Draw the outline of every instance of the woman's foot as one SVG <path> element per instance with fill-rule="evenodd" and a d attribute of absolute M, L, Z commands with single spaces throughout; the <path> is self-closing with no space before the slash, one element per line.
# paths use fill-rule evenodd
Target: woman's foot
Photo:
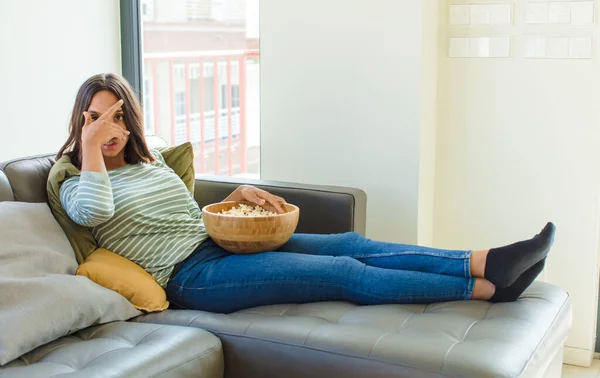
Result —
<path fill-rule="evenodd" d="M 503 247 L 491 249 L 487 254 L 483 277 L 488 280 L 498 288 L 507 288 L 515 283 L 522 274 L 537 263 L 545 259 L 554 241 L 555 227 L 553 223 L 549 222 L 542 231 L 531 239 L 519 242 Z"/>
<path fill-rule="evenodd" d="M 534 281 L 542 271 L 544 269 L 545 259 L 535 264 L 521 275 L 513 284 L 505 288 L 497 288 L 493 296 L 488 301 L 496 303 L 499 302 L 509 302 L 516 301 L 520 296 Z"/>
<path fill-rule="evenodd" d="M 496 289 L 494 285 L 486 279 L 480 278 L 476 278 L 471 297 L 472 300 L 489 300 L 494 294 Z"/>

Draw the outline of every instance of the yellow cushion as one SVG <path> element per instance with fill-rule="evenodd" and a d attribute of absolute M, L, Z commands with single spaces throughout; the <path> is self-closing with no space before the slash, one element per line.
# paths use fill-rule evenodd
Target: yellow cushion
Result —
<path fill-rule="evenodd" d="M 127 259 L 103 248 L 99 248 L 86 258 L 86 260 L 79 267 L 76 273 L 78 275 L 85 276 L 96 283 L 106 288 L 117 292 L 130 301 L 134 307 L 140 310 L 148 312 L 155 312 L 162 311 L 168 308 L 169 303 L 166 299 L 166 294 L 163 288 L 158 284 L 154 278 L 141 267 Z"/>

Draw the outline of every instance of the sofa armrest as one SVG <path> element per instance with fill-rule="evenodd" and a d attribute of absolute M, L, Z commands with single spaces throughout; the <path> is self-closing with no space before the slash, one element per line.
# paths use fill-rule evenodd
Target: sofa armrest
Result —
<path fill-rule="evenodd" d="M 203 176 L 195 181 L 195 198 L 201 208 L 205 205 L 222 201 L 241 184 L 253 185 L 282 197 L 288 202 L 300 207 L 300 218 L 296 233 L 327 234 L 348 232 L 352 231 L 365 235 L 366 227 L 366 193 L 362 190 L 353 188 L 300 184 L 281 182 L 210 176 Z"/>

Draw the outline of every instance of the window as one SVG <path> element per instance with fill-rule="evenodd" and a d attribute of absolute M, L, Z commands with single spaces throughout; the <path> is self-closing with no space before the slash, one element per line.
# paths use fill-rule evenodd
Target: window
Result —
<path fill-rule="evenodd" d="M 153 119 L 152 114 L 153 116 L 153 97 L 151 83 L 147 78 L 144 78 L 143 93 L 143 97 L 142 104 L 144 113 L 144 117 L 145 135 L 152 135 L 155 133 Z"/>
<path fill-rule="evenodd" d="M 260 122 L 258 96 L 260 79 L 259 72 L 258 0 L 194 0 L 164 1 L 155 7 L 155 0 L 139 0 L 139 11 L 141 23 L 142 45 L 140 69 L 143 80 L 143 102 L 145 129 L 147 134 L 156 134 L 173 146 L 188 141 L 192 142 L 195 152 L 195 169 L 198 174 L 239 175 L 258 178 L 260 163 L 259 126 Z"/>
<path fill-rule="evenodd" d="M 141 10 L 142 20 L 146 21 L 148 20 L 152 20 L 154 17 L 154 0 L 142 0 L 140 4 L 141 8 Z"/>

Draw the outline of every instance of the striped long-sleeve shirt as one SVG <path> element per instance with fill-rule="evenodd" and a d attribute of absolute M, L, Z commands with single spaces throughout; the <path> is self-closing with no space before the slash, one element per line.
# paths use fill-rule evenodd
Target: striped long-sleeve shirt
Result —
<path fill-rule="evenodd" d="M 62 184 L 60 191 L 60 199 L 70 218 L 75 222 L 91 229 L 99 247 L 108 249 L 138 264 L 153 276 L 161 286 L 165 287 L 175 264 L 187 258 L 199 244 L 208 238 L 202 218 L 201 210 L 179 177 L 166 164 L 158 151 L 151 151 L 157 158 L 156 162 L 145 164 L 129 164 L 106 173 L 92 172 L 81 172 L 80 176 L 71 177 Z"/>

